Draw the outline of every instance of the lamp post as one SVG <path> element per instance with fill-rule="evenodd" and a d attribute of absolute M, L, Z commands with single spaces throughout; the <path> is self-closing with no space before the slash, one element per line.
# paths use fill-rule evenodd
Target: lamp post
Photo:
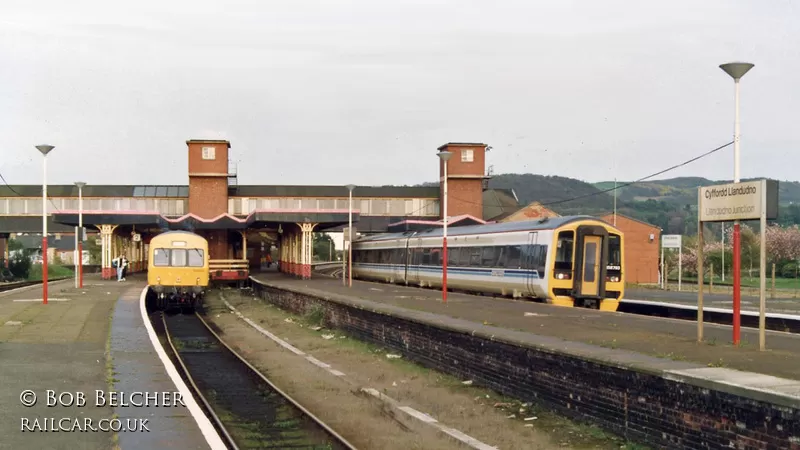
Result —
<path fill-rule="evenodd" d="M 735 62 L 720 65 L 719 67 L 734 79 L 735 89 L 735 112 L 734 135 L 734 183 L 740 183 L 740 132 L 739 109 L 739 90 L 740 80 L 754 65 L 750 63 Z M 733 240 L 733 344 L 738 346 L 740 338 L 740 277 L 741 273 L 740 260 L 740 225 L 738 220 L 734 221 Z"/>
<path fill-rule="evenodd" d="M 442 299 L 445 304 L 447 300 L 447 264 L 448 260 L 447 251 L 447 235 L 448 213 L 447 205 L 448 199 L 448 183 L 447 185 L 448 175 L 447 173 L 448 161 L 452 157 L 452 152 L 446 151 L 441 151 L 437 154 L 443 163 L 443 239 L 442 262 L 443 271 L 442 272 Z"/>
<path fill-rule="evenodd" d="M 76 262 L 77 266 L 76 275 L 77 273 L 76 283 L 76 287 L 83 288 L 82 258 L 83 225 L 82 222 L 82 188 L 87 184 L 84 182 L 75 182 L 75 184 L 78 188 L 79 198 L 79 222 L 78 231 L 76 234 L 76 245 L 78 262 Z"/>
<path fill-rule="evenodd" d="M 42 257 L 43 264 L 42 271 L 43 293 L 43 304 L 47 304 L 48 290 L 48 269 L 47 246 L 47 176 L 47 171 L 46 158 L 49 152 L 53 150 L 54 147 L 50 145 L 39 145 L 35 147 L 41 152 L 43 156 L 42 207 L 42 222 L 43 226 L 42 237 Z"/>
<path fill-rule="evenodd" d="M 352 235 L 353 237 L 352 228 L 352 193 L 356 186 L 351 184 L 349 184 L 346 186 L 349 192 L 349 209 L 348 232 L 348 238 L 347 242 L 348 250 L 348 286 L 352 288 Z"/>

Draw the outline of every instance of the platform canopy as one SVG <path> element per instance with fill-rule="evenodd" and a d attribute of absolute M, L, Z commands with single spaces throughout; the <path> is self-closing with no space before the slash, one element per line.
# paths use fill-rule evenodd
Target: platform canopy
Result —
<path fill-rule="evenodd" d="M 321 230 L 338 227 L 347 224 L 349 219 L 349 210 L 310 211 L 298 210 L 257 210 L 246 216 L 236 216 L 228 214 L 222 214 L 214 218 L 208 219 L 199 217 L 193 214 L 188 214 L 178 217 L 172 217 L 164 216 L 156 212 L 83 211 L 83 225 L 133 225 L 145 228 L 156 228 L 164 230 L 234 230 L 276 228 L 280 225 L 303 223 L 313 223 L 318 224 L 316 229 Z M 64 225 L 77 226 L 79 222 L 79 216 L 78 211 L 62 211 L 52 214 L 53 222 Z M 353 211 L 352 219 L 356 223 L 359 219 L 359 211 Z"/>

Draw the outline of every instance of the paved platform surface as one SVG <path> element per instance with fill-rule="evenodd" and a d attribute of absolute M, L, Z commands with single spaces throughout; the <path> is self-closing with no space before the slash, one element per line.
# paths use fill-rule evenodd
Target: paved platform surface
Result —
<path fill-rule="evenodd" d="M 742 344 L 736 348 L 731 343 L 731 326 L 705 324 L 705 342 L 697 343 L 697 322 L 641 316 L 614 312 L 604 312 L 580 308 L 565 308 L 535 302 L 450 293 L 446 304 L 442 303 L 441 291 L 354 280 L 352 288 L 344 287 L 341 280 L 324 277 L 302 280 L 274 272 L 253 274 L 255 279 L 279 288 L 300 289 L 326 294 L 335 294 L 416 311 L 422 311 L 464 320 L 469 322 L 523 332 L 584 348 L 588 352 L 603 353 L 604 348 L 628 350 L 664 360 L 662 365 L 684 370 L 687 362 L 709 366 L 735 369 L 800 380 L 800 335 L 767 331 L 767 351 L 758 351 L 758 330 L 742 329 Z"/>
<path fill-rule="evenodd" d="M 107 371 L 105 353 L 111 327 L 111 315 L 118 300 L 131 298 L 134 291 L 139 293 L 146 283 L 143 275 L 130 276 L 126 282 L 104 281 L 97 275 L 86 275 L 83 289 L 75 289 L 72 280 L 50 283 L 48 304 L 43 306 L 41 285 L 0 293 L 0 379 L 0 449 L 101 449 L 114 447 L 113 432 L 91 432 L 38 431 L 36 420 L 41 427 L 71 428 L 76 418 L 81 428 L 86 426 L 86 419 L 92 419 L 91 425 L 98 429 L 101 419 L 111 419 L 115 411 L 109 406 L 95 407 L 96 391 L 108 392 L 110 376 Z M 126 366 L 120 356 L 115 378 L 119 379 L 117 390 L 128 387 L 152 391 L 164 388 L 143 383 L 124 384 L 134 375 L 127 367 L 137 363 L 141 367 L 157 367 L 159 360 L 130 360 Z M 47 391 L 85 393 L 86 406 L 63 406 L 47 407 Z M 132 345 L 140 345 L 139 331 L 131 326 L 129 335 L 120 334 L 126 332 L 120 320 L 120 329 L 116 331 L 117 340 L 127 340 Z M 39 398 L 33 407 L 24 407 L 21 402 L 21 392 L 32 390 Z M 149 440 L 142 445 L 122 445 L 122 448 L 162 448 L 161 444 L 151 445 Z M 120 443 L 133 434 L 144 436 L 147 432 L 119 433 Z M 171 440 L 181 432 L 171 428 L 169 436 Z M 22 431 L 23 419 L 27 419 L 27 429 L 36 431 Z M 156 430 L 151 423 L 149 437 L 156 435 Z M 46 423 L 45 418 L 54 418 L 56 423 Z M 128 416 L 146 418 L 138 413 Z M 193 448 L 181 443 L 179 448 Z"/>
<path fill-rule="evenodd" d="M 697 307 L 697 292 L 669 290 L 663 290 L 652 288 L 626 288 L 625 295 L 626 299 L 663 302 Z M 792 298 L 793 293 L 786 291 L 780 292 L 776 298 L 770 298 L 770 290 L 768 286 L 766 301 L 766 312 L 773 313 L 800 315 L 800 298 Z M 704 290 L 704 307 L 708 307 L 732 310 L 732 293 L 719 293 L 715 287 L 715 292 L 711 294 Z M 759 296 L 741 295 L 741 310 L 759 312 L 760 300 Z"/>
<path fill-rule="evenodd" d="M 140 282 L 123 291 L 117 302 L 112 322 L 110 347 L 114 371 L 114 391 L 127 393 L 142 392 L 159 395 L 159 403 L 163 398 L 160 393 L 173 393 L 178 391 L 172 379 L 168 376 L 153 347 L 146 329 L 140 307 L 140 296 L 146 283 Z M 186 406 L 169 403 L 174 406 L 153 405 L 118 407 L 113 409 L 121 420 L 131 419 L 131 423 L 137 419 L 148 419 L 148 432 L 137 432 L 119 433 L 119 444 L 122 449 L 162 449 L 166 448 L 187 449 L 210 449 L 209 445 L 204 438 L 199 427 Z M 143 399 L 139 398 L 138 403 L 142 403 Z"/>

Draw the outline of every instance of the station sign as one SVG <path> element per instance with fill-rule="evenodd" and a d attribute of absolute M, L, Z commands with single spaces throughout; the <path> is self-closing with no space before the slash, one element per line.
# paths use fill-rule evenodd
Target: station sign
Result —
<path fill-rule="evenodd" d="M 353 240 L 353 238 L 357 238 L 357 232 L 355 227 L 354 226 L 351 230 L 349 227 L 344 227 L 343 230 L 343 234 L 344 240 L 345 242 L 349 242 Z"/>
<path fill-rule="evenodd" d="M 699 188 L 699 218 L 701 222 L 716 222 L 742 220 L 756 220 L 761 218 L 761 214 L 765 211 L 767 220 L 776 219 L 778 214 L 778 182 L 774 180 L 760 180 L 754 181 L 726 184 Z"/>
<path fill-rule="evenodd" d="M 141 234 L 137 233 L 134 233 L 132 237 L 133 242 L 140 242 L 141 240 Z"/>
<path fill-rule="evenodd" d="M 682 245 L 682 235 L 662 235 L 662 248 L 673 248 L 680 249 Z"/>

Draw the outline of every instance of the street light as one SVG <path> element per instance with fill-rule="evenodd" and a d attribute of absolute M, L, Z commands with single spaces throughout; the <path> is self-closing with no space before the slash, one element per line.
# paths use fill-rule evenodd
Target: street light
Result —
<path fill-rule="evenodd" d="M 82 222 L 82 188 L 87 184 L 84 182 L 75 182 L 74 184 L 78 187 L 79 199 L 79 222 L 78 231 L 76 234 L 76 247 L 77 251 L 76 272 L 77 277 L 76 280 L 76 287 L 83 288 L 82 258 L 83 225 Z"/>
<path fill-rule="evenodd" d="M 43 189 L 42 194 L 42 221 L 43 225 L 42 240 L 42 250 L 43 266 L 42 270 L 43 292 L 43 304 L 47 304 L 48 288 L 48 269 L 47 246 L 47 171 L 46 158 L 48 153 L 53 150 L 54 147 L 50 145 L 39 145 L 35 147 L 43 154 L 43 178 L 42 185 Z"/>
<path fill-rule="evenodd" d="M 351 184 L 346 185 L 349 192 L 349 210 L 348 233 L 349 237 L 348 241 L 348 279 L 349 287 L 352 287 L 352 235 L 353 237 L 352 228 L 352 193 L 356 186 Z M 344 273 L 343 276 L 344 279 Z"/>
<path fill-rule="evenodd" d="M 734 79 L 735 89 L 735 112 L 734 135 L 734 183 L 740 183 L 740 132 L 739 109 L 739 88 L 740 80 L 754 65 L 750 63 L 738 62 L 733 62 L 720 65 L 719 67 Z M 740 338 L 740 256 L 740 225 L 738 220 L 734 221 L 733 240 L 733 326 L 733 337 L 734 345 L 738 345 Z"/>
<path fill-rule="evenodd" d="M 442 274 L 442 299 L 445 304 L 447 300 L 447 264 L 448 260 L 447 251 L 447 234 L 448 214 L 447 205 L 448 195 L 447 180 L 448 176 L 447 174 L 448 160 L 452 157 L 452 152 L 446 151 L 441 151 L 437 154 L 443 163 L 443 176 L 444 180 L 443 185 L 443 239 L 442 262 L 443 271 Z"/>

